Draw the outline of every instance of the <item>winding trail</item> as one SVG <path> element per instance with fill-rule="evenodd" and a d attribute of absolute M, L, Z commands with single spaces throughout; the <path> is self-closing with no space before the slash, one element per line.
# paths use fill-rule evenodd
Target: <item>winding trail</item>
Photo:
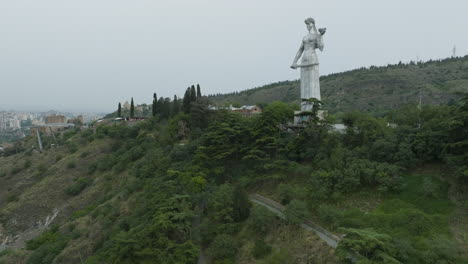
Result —
<path fill-rule="evenodd" d="M 336 248 L 341 239 L 337 236 L 311 221 L 307 219 L 303 219 L 303 223 L 301 225 L 303 228 L 314 232 L 332 248 Z M 272 200 L 257 194 L 253 194 L 249 196 L 251 201 L 266 208 L 280 217 L 285 219 L 284 211 L 285 207 L 282 205 Z"/>

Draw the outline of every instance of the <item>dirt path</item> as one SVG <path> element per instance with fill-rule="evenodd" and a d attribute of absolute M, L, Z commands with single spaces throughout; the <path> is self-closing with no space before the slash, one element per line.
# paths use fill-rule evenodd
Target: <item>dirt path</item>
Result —
<path fill-rule="evenodd" d="M 337 248 L 338 244 L 341 239 L 335 235 L 311 221 L 303 218 L 303 222 L 301 225 L 303 228 L 314 232 L 332 248 Z M 255 203 L 259 205 L 263 206 L 272 212 L 276 214 L 282 218 L 285 218 L 283 211 L 284 211 L 284 206 L 274 201 L 262 196 L 257 194 L 249 195 L 250 200 Z"/>

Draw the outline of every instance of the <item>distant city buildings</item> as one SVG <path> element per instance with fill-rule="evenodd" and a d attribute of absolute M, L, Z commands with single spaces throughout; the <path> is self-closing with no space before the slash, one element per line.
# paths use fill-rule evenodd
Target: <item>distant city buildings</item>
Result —
<path fill-rule="evenodd" d="M 45 119 L 45 124 L 49 124 L 62 123 L 66 123 L 66 117 L 63 115 L 52 115 L 50 116 L 46 116 Z"/>
<path fill-rule="evenodd" d="M 0 131 L 12 130 L 16 130 L 21 129 L 21 121 L 26 121 L 31 116 L 26 113 L 5 112 L 0 112 Z"/>
<path fill-rule="evenodd" d="M 76 126 L 80 126 L 101 118 L 104 114 L 90 113 L 81 113 L 77 114 L 61 113 L 55 111 L 41 112 L 30 112 L 8 111 L 0 111 L 0 143 L 5 142 L 13 141 L 31 133 L 34 129 L 39 131 L 48 133 L 64 128 Z"/>

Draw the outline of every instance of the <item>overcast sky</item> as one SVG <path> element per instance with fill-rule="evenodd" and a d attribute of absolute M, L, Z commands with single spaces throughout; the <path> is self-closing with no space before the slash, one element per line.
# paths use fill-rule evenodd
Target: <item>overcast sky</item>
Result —
<path fill-rule="evenodd" d="M 389 64 L 419 59 L 442 58 L 449 57 L 455 44 L 459 57 L 468 54 L 468 0 L 394 0 L 390 1 L 362 0 L 288 0 L 65 0 L 0 0 L 0 109 L 82 111 L 112 111 L 118 103 L 134 96 L 136 103 L 150 102 L 153 92 L 165 97 L 183 94 L 188 85 L 200 83 L 204 94 L 238 91 L 278 81 L 297 79 L 300 73 L 289 68 L 306 30 L 303 19 L 314 16 L 318 27 L 327 27 L 324 52 L 320 54 L 321 74 L 340 72 L 364 66 Z"/>

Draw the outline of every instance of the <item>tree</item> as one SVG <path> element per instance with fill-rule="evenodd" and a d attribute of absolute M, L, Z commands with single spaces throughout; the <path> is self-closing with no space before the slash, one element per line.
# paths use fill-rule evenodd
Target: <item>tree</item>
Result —
<path fill-rule="evenodd" d="M 255 160 L 257 166 L 261 167 L 262 163 L 273 157 L 276 157 L 279 151 L 281 146 L 279 142 L 281 134 L 281 126 L 293 118 L 293 109 L 288 105 L 281 102 L 273 102 L 266 107 L 260 116 L 256 121 L 252 131 L 255 142 L 254 146 L 244 158 L 247 160 Z"/>
<path fill-rule="evenodd" d="M 445 148 L 445 152 L 447 153 L 447 158 L 450 164 L 457 169 L 457 175 L 459 180 L 464 184 L 468 184 L 468 114 L 468 94 L 465 94 L 463 99 L 461 100 L 461 104 L 456 108 L 448 122 L 449 141 Z"/>
<path fill-rule="evenodd" d="M 131 99 L 130 114 L 130 118 L 134 118 L 135 112 L 134 103 L 133 96 Z"/>
<path fill-rule="evenodd" d="M 153 95 L 152 111 L 152 115 L 153 117 L 157 115 L 155 114 L 158 114 L 157 99 L 157 95 L 155 92 Z"/>
<path fill-rule="evenodd" d="M 307 211 L 308 211 L 306 203 L 302 201 L 293 199 L 288 205 L 287 205 L 284 211 L 285 216 L 287 221 L 292 224 L 298 225 L 302 223 L 307 216 Z"/>
<path fill-rule="evenodd" d="M 246 148 L 245 147 L 251 136 L 249 132 L 248 122 L 240 116 L 234 113 L 219 111 L 214 117 L 215 121 L 209 126 L 207 132 L 203 135 L 201 144 L 198 148 L 195 155 L 194 160 L 197 164 L 205 169 L 208 175 L 213 177 L 220 182 L 224 182 L 228 178 L 233 175 L 233 171 L 234 167 L 238 166 Z"/>
<path fill-rule="evenodd" d="M 184 113 L 189 114 L 190 112 L 191 102 L 190 91 L 190 87 L 186 89 L 183 99 L 182 105 L 182 109 Z"/>
<path fill-rule="evenodd" d="M 234 190 L 233 195 L 233 215 L 234 221 L 239 222 L 241 222 L 245 220 L 249 217 L 250 213 L 251 204 L 245 191 L 240 185 L 237 185 Z"/>
<path fill-rule="evenodd" d="M 180 110 L 179 99 L 178 101 L 177 95 L 174 95 L 174 98 L 172 104 L 172 115 L 174 116 L 178 114 Z"/>
<path fill-rule="evenodd" d="M 195 86 L 193 84 L 190 89 L 190 101 L 191 103 L 196 101 L 197 98 Z"/>
<path fill-rule="evenodd" d="M 202 97 L 200 85 L 198 83 L 197 85 L 197 97 L 198 99 Z"/>
<path fill-rule="evenodd" d="M 230 260 L 234 260 L 240 245 L 238 240 L 230 235 L 222 234 L 216 237 L 211 244 L 209 249 L 208 252 L 209 252 L 211 256 L 217 260 L 223 261 Z M 222 263 L 231 263 L 229 262 L 219 262 Z"/>
<path fill-rule="evenodd" d="M 268 230 L 271 228 L 274 221 L 276 217 L 274 214 L 264 207 L 260 206 L 256 206 L 252 208 L 250 215 L 247 221 L 248 225 L 248 226 L 254 234 L 257 234 L 262 236 L 267 234 Z"/>
<path fill-rule="evenodd" d="M 168 118 L 170 116 L 171 110 L 171 103 L 169 98 L 166 98 L 160 97 L 157 104 L 158 104 L 159 112 L 161 118 L 164 119 Z"/>
<path fill-rule="evenodd" d="M 121 112 L 121 104 L 119 101 L 118 107 L 117 116 L 120 117 L 121 117 L 122 113 Z"/>
<path fill-rule="evenodd" d="M 169 118 L 171 115 L 171 104 L 170 97 L 169 99 L 168 97 L 164 99 L 163 102 L 161 113 L 162 117 L 165 118 Z"/>
<path fill-rule="evenodd" d="M 233 191 L 234 191 L 232 186 L 228 184 L 221 184 L 217 190 L 210 196 L 209 207 L 212 213 L 211 215 L 214 220 L 224 223 L 230 223 L 234 221 L 233 216 L 233 203 L 234 205 L 233 196 Z"/>
<path fill-rule="evenodd" d="M 207 98 L 199 98 L 194 102 L 192 102 L 190 108 L 191 124 L 193 127 L 204 128 L 208 125 L 209 121 L 209 111 L 208 107 L 209 103 Z"/>
<path fill-rule="evenodd" d="M 391 237 L 385 234 L 381 234 L 369 229 L 365 229 L 363 230 L 350 228 L 348 229 L 341 229 L 347 234 L 340 243 L 336 251 L 340 259 L 344 263 L 382 263 L 395 264 L 402 263 L 394 257 L 399 252 L 393 247 L 394 243 Z"/>

